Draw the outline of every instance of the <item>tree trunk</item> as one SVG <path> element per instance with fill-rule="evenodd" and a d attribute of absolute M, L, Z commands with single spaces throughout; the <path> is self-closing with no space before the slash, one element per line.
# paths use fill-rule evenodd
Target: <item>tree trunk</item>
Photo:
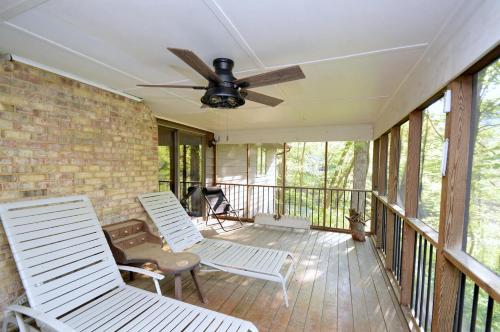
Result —
<path fill-rule="evenodd" d="M 353 189 L 365 189 L 368 170 L 369 162 L 369 142 L 364 141 L 354 142 L 353 184 Z M 352 192 L 351 201 L 351 208 L 356 209 L 362 215 L 365 208 L 364 192 Z"/>

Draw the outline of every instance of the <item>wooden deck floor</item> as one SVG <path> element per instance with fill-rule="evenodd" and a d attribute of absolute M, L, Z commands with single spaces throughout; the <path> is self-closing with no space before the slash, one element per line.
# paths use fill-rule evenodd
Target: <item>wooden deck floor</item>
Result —
<path fill-rule="evenodd" d="M 285 308 L 282 297 L 281 286 L 277 283 L 242 277 L 222 272 L 200 273 L 202 284 L 209 302 L 206 306 L 200 302 L 189 274 L 183 278 L 183 300 L 187 302 L 252 321 L 262 331 L 407 331 L 406 325 L 403 321 L 403 317 L 390 292 L 390 287 L 384 279 L 370 242 L 361 243 L 352 241 L 350 235 L 320 231 L 302 231 L 278 230 L 254 226 L 247 226 L 243 229 L 215 236 L 245 244 L 279 248 L 293 252 L 298 262 L 296 271 L 288 287 L 290 306 Z M 164 295 L 173 297 L 173 278 L 169 276 L 162 281 L 162 290 Z M 137 278 L 129 284 L 154 291 L 153 283 L 149 279 Z"/>

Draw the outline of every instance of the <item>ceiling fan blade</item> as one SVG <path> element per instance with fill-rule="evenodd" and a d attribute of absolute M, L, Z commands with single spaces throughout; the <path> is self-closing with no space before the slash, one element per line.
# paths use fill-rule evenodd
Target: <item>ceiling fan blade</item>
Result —
<path fill-rule="evenodd" d="M 246 99 L 259 103 L 274 107 L 278 105 L 283 102 L 283 100 L 263 94 L 254 91 L 248 90 L 241 90 L 241 92 L 245 99 Z"/>
<path fill-rule="evenodd" d="M 137 84 L 138 87 L 150 87 L 169 88 L 182 88 L 199 90 L 203 90 L 207 89 L 206 87 L 202 86 L 196 86 L 180 85 L 160 84 Z"/>
<path fill-rule="evenodd" d="M 194 53 L 190 50 L 174 48 L 168 48 L 168 50 L 178 57 L 201 75 L 208 80 L 218 82 L 223 82 L 218 75 Z"/>
<path fill-rule="evenodd" d="M 252 88 L 276 84 L 306 78 L 300 67 L 298 65 L 277 70 L 256 75 L 238 79 L 233 82 L 239 85 L 243 88 Z"/>

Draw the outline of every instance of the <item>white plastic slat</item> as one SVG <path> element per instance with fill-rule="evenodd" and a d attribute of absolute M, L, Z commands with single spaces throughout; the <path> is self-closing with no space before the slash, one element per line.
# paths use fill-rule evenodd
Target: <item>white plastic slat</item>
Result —
<path fill-rule="evenodd" d="M 150 216 L 158 227 L 160 232 L 174 252 L 179 252 L 204 239 L 201 234 L 193 223 L 176 198 L 171 192 L 163 192 L 156 194 L 148 194 L 140 195 L 139 199 Z"/>
<path fill-rule="evenodd" d="M 176 309 L 167 316 L 165 316 L 163 320 L 154 327 L 150 332 L 154 332 L 169 331 L 169 329 L 164 328 L 169 325 L 174 319 L 181 315 L 186 310 L 187 310 L 186 306 L 178 306 Z"/>
<path fill-rule="evenodd" d="M 241 326 L 240 324 L 233 323 L 229 328 L 227 331 L 228 332 L 236 332 L 240 330 Z M 247 330 L 246 328 L 245 331 Z"/>
<path fill-rule="evenodd" d="M 112 310 L 116 304 L 117 305 L 123 302 L 123 300 L 133 295 L 133 289 L 126 287 L 121 287 L 106 294 L 100 298 L 79 308 L 76 310 L 61 318 L 61 320 L 72 326 L 79 326 L 93 317 L 94 317 L 100 313 L 105 313 Z"/>
<path fill-rule="evenodd" d="M 16 245 L 16 251 L 23 251 L 33 249 L 38 249 L 38 247 L 49 246 L 58 242 L 83 236 L 93 234 L 97 238 L 99 237 L 98 230 L 93 227 L 87 227 L 83 229 L 79 229 L 62 234 L 57 234 L 49 236 L 42 238 L 38 238 L 31 241 L 20 242 L 17 239 L 12 242 Z M 74 249 L 78 251 L 78 248 Z"/>
<path fill-rule="evenodd" d="M 222 254 L 217 257 L 217 261 L 232 262 L 234 262 L 233 258 L 236 257 L 240 257 L 244 256 L 247 252 L 246 248 L 243 246 L 232 246 L 224 251 Z"/>
<path fill-rule="evenodd" d="M 68 265 L 86 259 L 91 259 L 91 262 L 97 262 L 105 260 L 107 256 L 105 252 L 105 248 L 101 245 L 96 247 L 86 249 L 82 251 L 62 256 L 58 255 L 53 260 L 39 264 L 35 266 L 30 266 L 26 268 L 30 270 L 29 271 L 30 275 L 34 276 L 36 275 L 53 274 L 55 269 L 64 268 Z M 89 264 L 85 264 L 84 266 Z"/>
<path fill-rule="evenodd" d="M 251 248 L 251 250 L 249 250 L 245 251 L 245 254 L 240 256 L 241 257 L 236 257 L 233 261 L 235 266 L 244 266 L 245 262 L 246 262 L 252 258 L 258 252 L 258 248 Z"/>
<path fill-rule="evenodd" d="M 172 332 L 177 332 L 184 331 L 184 329 L 192 323 L 197 317 L 198 316 L 202 314 L 202 313 L 199 312 L 194 310 L 191 310 L 186 317 L 179 321 L 180 322 L 174 322 L 178 324 L 176 326 L 172 328 Z"/>
<path fill-rule="evenodd" d="M 72 290 L 62 296 L 58 297 L 51 301 L 40 305 L 37 309 L 48 313 L 52 313 L 53 316 L 58 317 L 67 312 L 67 307 L 75 308 L 92 299 L 98 294 L 108 291 L 115 287 L 112 283 L 114 276 L 106 276 L 94 282 Z"/>
<path fill-rule="evenodd" d="M 261 259 L 254 261 L 250 266 L 249 264 L 249 268 L 255 271 L 265 271 L 265 266 L 268 261 L 273 259 L 274 254 L 273 251 L 265 251 L 265 252 Z"/>
<path fill-rule="evenodd" d="M 231 325 L 233 323 L 229 320 L 225 320 L 220 326 L 218 330 L 218 331 L 223 332 L 227 331 Z"/>
<path fill-rule="evenodd" d="M 67 323 L 71 321 L 75 322 L 79 320 L 85 320 L 85 315 L 89 314 L 93 311 L 100 311 L 108 305 L 109 301 L 114 299 L 126 293 L 129 290 L 125 287 L 121 287 L 113 290 L 93 301 L 84 305 L 73 311 L 59 318 L 62 321 Z"/>
<path fill-rule="evenodd" d="M 116 330 L 120 327 L 125 325 L 132 320 L 141 313 L 148 304 L 152 302 L 151 298 L 143 294 L 127 304 L 129 305 L 121 305 L 119 310 L 115 312 L 112 316 L 107 316 L 105 324 L 102 324 L 102 322 L 96 323 L 87 328 L 89 330 L 93 330 L 97 328 L 97 331 L 109 331 Z"/>
<path fill-rule="evenodd" d="M 87 220 L 83 222 L 74 223 L 70 223 L 63 225 L 59 225 L 58 227 L 54 227 L 46 228 L 38 230 L 34 230 L 31 232 L 25 232 L 21 234 L 15 234 L 17 243 L 28 243 L 32 241 L 37 238 L 43 238 L 51 241 L 53 237 L 59 234 L 69 234 L 77 230 L 86 229 L 93 229 L 93 224 L 96 223 L 92 220 Z"/>
<path fill-rule="evenodd" d="M 280 253 L 278 252 L 272 251 L 270 256 L 264 261 L 263 262 L 260 267 L 259 270 L 268 272 L 271 271 L 271 266 L 274 265 L 277 260 L 279 260 Z"/>
<path fill-rule="evenodd" d="M 136 331 L 140 331 L 144 330 L 144 326 L 149 323 L 147 319 L 151 320 L 154 319 L 160 315 L 162 315 L 165 310 L 169 306 L 173 304 L 160 301 L 157 301 L 138 316 L 121 329 L 122 332 Z"/>
<path fill-rule="evenodd" d="M 216 317 L 212 322 L 205 330 L 205 332 L 212 332 L 218 330 L 219 326 L 222 324 L 223 320 L 223 318 L 219 316 L 220 317 Z"/>
<path fill-rule="evenodd" d="M 100 326 L 101 326 L 117 315 L 131 306 L 135 303 L 138 298 L 143 298 L 144 295 L 132 292 L 129 296 L 125 297 L 119 302 L 115 302 L 104 310 L 100 312 L 95 312 L 93 316 L 88 316 L 86 320 L 81 320 L 78 325 L 71 323 L 75 328 L 79 330 L 94 330 Z"/>
<path fill-rule="evenodd" d="M 39 265 L 51 262 L 55 260 L 61 259 L 70 255 L 73 255 L 73 253 L 68 253 L 68 248 L 64 248 L 67 250 L 53 250 L 50 252 L 39 255 L 32 257 L 26 258 L 26 264 L 25 264 L 27 268 L 33 268 Z M 91 242 L 86 242 L 79 244 L 82 252 L 90 250 L 94 248 L 101 248 L 101 251 L 105 249 L 103 245 L 97 241 L 89 241 Z M 37 249 L 33 251 L 38 251 Z"/>
<path fill-rule="evenodd" d="M 160 315 L 155 318 L 151 320 L 147 319 L 148 323 L 144 326 L 142 330 L 145 331 L 150 331 L 164 320 L 170 316 L 172 312 L 179 308 L 179 303 L 178 305 L 177 301 L 172 301 L 172 305 L 170 305 L 165 311 L 164 310 L 162 315 Z"/>
<path fill-rule="evenodd" d="M 26 260 L 27 264 L 31 264 L 31 259 L 37 259 L 37 257 L 44 255 L 49 255 L 56 252 L 61 251 L 72 250 L 71 247 L 80 246 L 80 245 L 84 246 L 88 243 L 94 243 L 94 245 L 101 242 L 99 238 L 95 236 L 95 233 L 90 233 L 92 234 L 82 236 L 75 239 L 69 239 L 52 244 L 48 246 L 39 247 L 33 250 L 21 251 L 15 252 L 19 259 Z"/>
<path fill-rule="evenodd" d="M 281 254 L 276 261 L 274 265 L 270 266 L 269 269 L 271 272 L 272 273 L 276 273 L 280 271 L 284 263 L 289 255 L 287 252 L 282 252 Z"/>
<path fill-rule="evenodd" d="M 43 215 L 46 220 L 34 222 L 33 217 L 28 217 L 30 222 L 22 225 L 16 225 L 11 227 L 13 234 L 20 234 L 29 232 L 33 232 L 41 229 L 55 227 L 59 227 L 88 220 L 89 220 L 88 209 L 81 209 L 78 211 L 82 213 L 77 214 L 73 211 L 64 211 L 60 213 L 62 215 L 55 218 L 51 218 L 47 220 L 47 215 Z M 61 225 L 59 218 L 70 218 L 71 221 L 66 224 Z"/>
<path fill-rule="evenodd" d="M 71 197 L 67 200 L 48 199 L 44 200 L 46 204 L 39 204 L 44 206 L 37 207 L 32 205 L 23 206 L 23 204 L 16 205 L 16 203 L 9 204 L 9 210 L 5 215 L 5 217 L 13 221 L 12 225 L 20 225 L 27 222 L 30 223 L 37 220 L 35 216 L 43 216 L 52 219 L 57 218 L 59 212 L 70 211 L 88 208 L 88 205 L 81 199 L 83 198 L 77 196 L 72 198 Z M 41 202 L 41 199 L 36 201 Z M 74 198 L 74 201 L 70 200 Z M 19 220 L 24 218 L 24 220 Z"/>
<path fill-rule="evenodd" d="M 85 258 L 80 260 L 54 269 L 45 273 L 37 275 L 29 275 L 30 270 L 27 270 L 25 274 L 21 268 L 19 271 L 21 274 L 22 278 L 33 279 L 28 283 L 31 285 L 37 285 L 51 280 L 56 279 L 70 273 L 74 273 L 81 269 L 84 269 L 94 264 L 101 262 L 105 262 L 111 260 L 104 254 L 100 254 L 95 256 Z"/>
<path fill-rule="evenodd" d="M 89 278 L 93 278 L 94 275 L 102 275 L 115 272 L 109 265 L 104 262 L 100 262 L 87 268 L 65 276 L 44 283 L 39 285 L 29 285 L 33 286 L 33 290 L 32 294 L 35 296 L 42 296 L 47 293 L 55 292 L 61 288 L 65 292 L 67 286 L 75 287 L 70 283 L 79 283 Z"/>
<path fill-rule="evenodd" d="M 123 284 L 122 280 L 90 202 L 84 195 L 0 204 L 0 216 L 30 304 L 35 309 L 48 313 L 52 316 L 57 317 Z M 99 264 L 100 269 L 107 268 L 108 273 L 102 273 L 93 278 L 86 275 L 97 272 L 93 266 Z M 79 281 L 73 276 L 76 272 L 84 281 Z M 84 280 L 93 281 L 85 284 Z"/>
<path fill-rule="evenodd" d="M 186 327 L 181 331 L 187 332 L 190 332 L 195 331 L 200 324 L 209 316 L 210 312 L 201 311 L 203 312 L 199 312 L 198 316 Z"/>
<path fill-rule="evenodd" d="M 204 313 L 196 318 L 191 325 L 190 325 L 184 330 L 185 332 L 202 331 L 215 319 L 215 314 L 212 312 L 204 312 Z"/>

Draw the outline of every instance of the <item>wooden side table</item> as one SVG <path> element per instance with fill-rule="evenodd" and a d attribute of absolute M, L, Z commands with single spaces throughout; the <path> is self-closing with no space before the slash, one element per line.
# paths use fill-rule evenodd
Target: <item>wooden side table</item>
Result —
<path fill-rule="evenodd" d="M 170 273 L 174 274 L 175 298 L 182 301 L 182 284 L 181 273 L 189 271 L 192 277 L 198 292 L 200 299 L 203 303 L 208 303 L 204 295 L 197 274 L 200 262 L 200 258 L 196 254 L 190 253 L 176 253 L 168 252 L 162 249 L 162 240 L 152 232 L 144 221 L 140 220 L 131 220 L 109 225 L 102 227 L 116 261 L 120 264 L 126 265 L 139 266 L 148 263 L 154 263 L 162 273 Z"/>

